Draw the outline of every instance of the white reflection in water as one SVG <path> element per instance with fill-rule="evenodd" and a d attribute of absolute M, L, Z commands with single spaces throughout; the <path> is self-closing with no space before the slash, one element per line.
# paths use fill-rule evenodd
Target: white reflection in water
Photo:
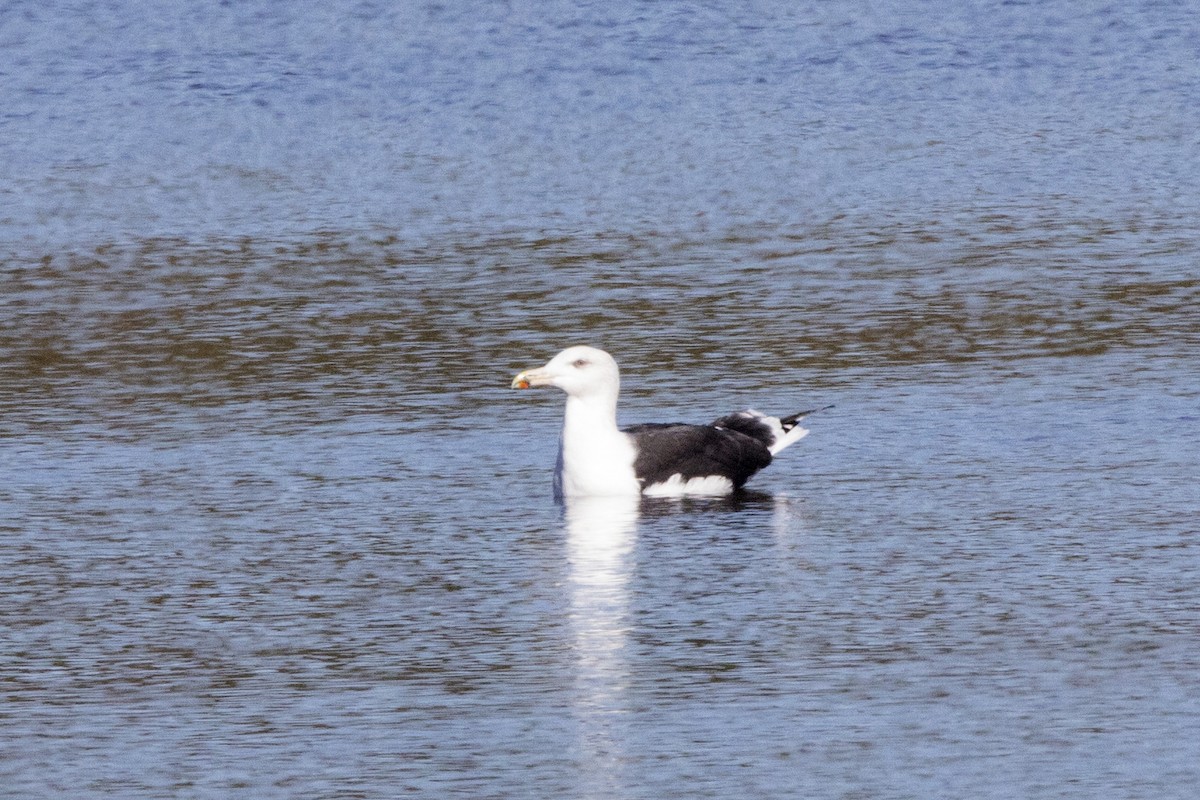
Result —
<path fill-rule="evenodd" d="M 573 709 L 579 724 L 581 795 L 607 794 L 606 789 L 622 783 L 620 768 L 626 760 L 622 745 L 628 740 L 624 726 L 629 713 L 628 702 L 629 669 L 627 650 L 629 627 L 628 588 L 640 498 L 630 497 L 575 498 L 567 502 L 566 511 L 571 613 L 570 617 L 576 657 L 576 689 Z"/>
<path fill-rule="evenodd" d="M 801 504 L 790 500 L 787 494 L 781 493 L 770 497 L 770 525 L 776 546 L 781 548 L 785 551 L 790 547 L 796 544 L 796 540 L 804 529 L 804 524 Z"/>

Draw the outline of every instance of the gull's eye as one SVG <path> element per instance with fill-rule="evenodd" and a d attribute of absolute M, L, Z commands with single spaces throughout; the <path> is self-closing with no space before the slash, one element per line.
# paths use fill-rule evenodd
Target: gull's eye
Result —
<path fill-rule="evenodd" d="M 572 365 L 576 368 L 582 368 L 588 365 L 588 359 L 581 358 L 574 361 Z"/>

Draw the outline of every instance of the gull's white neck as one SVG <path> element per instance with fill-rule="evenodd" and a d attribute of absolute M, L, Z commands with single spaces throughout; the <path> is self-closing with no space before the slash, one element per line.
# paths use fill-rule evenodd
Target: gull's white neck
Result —
<path fill-rule="evenodd" d="M 641 490 L 633 469 L 635 450 L 629 437 L 618 429 L 616 418 L 616 391 L 609 393 L 592 393 L 582 396 L 568 395 L 566 404 L 557 470 L 556 493 L 559 497 L 636 494 Z"/>

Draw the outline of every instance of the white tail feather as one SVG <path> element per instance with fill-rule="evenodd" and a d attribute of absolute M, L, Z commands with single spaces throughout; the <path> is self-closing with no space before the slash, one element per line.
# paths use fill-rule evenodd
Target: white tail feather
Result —
<path fill-rule="evenodd" d="M 782 432 L 782 425 L 779 429 L 783 436 L 778 436 L 773 444 L 768 448 L 773 457 L 787 447 L 805 437 L 810 431 L 798 425 L 794 425 L 790 430 L 785 433 Z"/>

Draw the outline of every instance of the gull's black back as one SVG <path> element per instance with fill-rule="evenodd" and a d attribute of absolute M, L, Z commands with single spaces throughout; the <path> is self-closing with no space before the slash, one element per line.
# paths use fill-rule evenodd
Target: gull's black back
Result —
<path fill-rule="evenodd" d="M 634 437 L 637 453 L 634 464 L 635 473 L 643 488 L 669 480 L 675 474 L 685 480 L 715 476 L 726 477 L 737 490 L 754 474 L 771 462 L 772 456 L 762 441 L 741 431 L 711 426 L 676 423 L 650 423 L 625 428 L 624 432 Z"/>

